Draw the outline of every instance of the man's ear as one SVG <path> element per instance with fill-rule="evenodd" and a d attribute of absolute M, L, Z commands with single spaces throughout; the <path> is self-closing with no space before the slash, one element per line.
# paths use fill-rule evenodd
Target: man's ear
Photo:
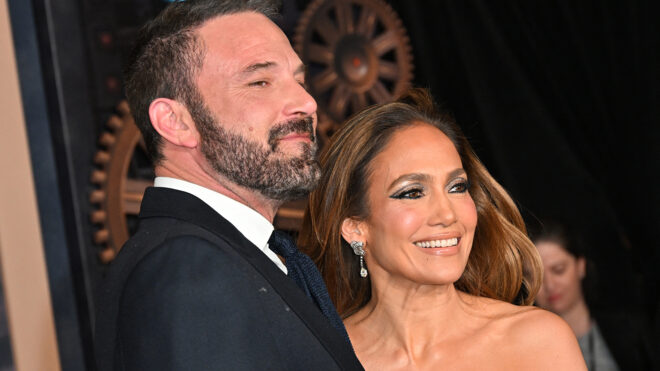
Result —
<path fill-rule="evenodd" d="M 346 218 L 342 223 L 341 228 L 341 232 L 342 236 L 347 242 L 358 241 L 362 242 L 366 245 L 368 234 L 368 229 L 364 221 L 361 221 L 354 218 Z"/>
<path fill-rule="evenodd" d="M 165 140 L 175 145 L 190 148 L 195 148 L 199 142 L 199 136 L 188 110 L 180 103 L 174 100 L 166 98 L 157 98 L 149 105 L 149 116 L 153 127 Z"/>

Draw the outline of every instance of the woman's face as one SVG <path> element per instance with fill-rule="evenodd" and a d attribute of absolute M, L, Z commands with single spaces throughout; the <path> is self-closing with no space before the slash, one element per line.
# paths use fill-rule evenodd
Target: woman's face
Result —
<path fill-rule="evenodd" d="M 581 281 L 584 276 L 585 270 L 585 262 L 584 258 L 577 258 L 572 255 L 559 244 L 551 241 L 538 241 L 536 245 L 543 262 L 544 270 L 543 284 L 536 298 L 536 303 L 541 307 L 560 315 L 564 314 L 576 305 L 579 301 L 583 300 L 581 285 Z"/>
<path fill-rule="evenodd" d="M 373 283 L 381 277 L 421 284 L 446 284 L 456 282 L 463 273 L 471 249 L 477 218 L 475 205 L 468 191 L 468 180 L 458 153 L 449 138 L 438 129 L 427 124 L 419 123 L 396 132 L 384 150 L 374 158 L 370 165 L 372 171 L 367 194 L 370 216 L 361 224 L 367 241 L 365 258 Z"/>

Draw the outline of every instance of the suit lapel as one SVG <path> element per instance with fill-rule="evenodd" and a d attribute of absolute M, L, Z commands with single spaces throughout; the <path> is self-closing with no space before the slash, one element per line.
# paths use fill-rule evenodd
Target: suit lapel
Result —
<path fill-rule="evenodd" d="M 165 188 L 155 188 L 151 187 L 146 190 L 140 212 L 140 218 L 161 217 L 171 217 L 197 225 L 207 230 L 223 240 L 261 274 L 268 281 L 281 297 L 315 335 L 340 365 L 354 364 L 361 368 L 352 350 L 338 331 L 334 329 L 320 311 L 306 295 L 261 251 L 248 240 L 230 223 L 204 202 L 192 195 L 181 191 Z"/>

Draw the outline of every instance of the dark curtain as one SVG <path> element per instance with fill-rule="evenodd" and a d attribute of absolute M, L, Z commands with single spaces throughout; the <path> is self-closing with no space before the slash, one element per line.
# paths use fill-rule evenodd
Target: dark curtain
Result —
<path fill-rule="evenodd" d="M 419 1 L 391 0 L 391 4 L 400 15 L 411 39 L 414 55 L 416 85 L 429 87 L 436 98 L 454 113 L 482 160 L 494 175 L 510 192 L 521 208 L 529 225 L 545 217 L 566 220 L 581 232 L 588 244 L 587 254 L 596 268 L 597 287 L 592 305 L 598 310 L 637 311 L 652 318 L 658 307 L 658 283 L 659 243 L 655 235 L 660 228 L 659 206 L 660 150 L 657 144 L 660 139 L 658 100 L 660 30 L 652 2 L 634 1 L 515 1 L 461 0 Z"/>

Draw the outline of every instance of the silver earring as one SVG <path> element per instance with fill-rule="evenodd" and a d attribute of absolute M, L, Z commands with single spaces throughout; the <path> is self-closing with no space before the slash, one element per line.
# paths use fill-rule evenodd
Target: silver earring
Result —
<path fill-rule="evenodd" d="M 350 245 L 354 252 L 354 254 L 359 256 L 360 262 L 360 275 L 362 278 L 366 278 L 368 276 L 368 272 L 364 265 L 364 256 L 365 252 L 363 246 L 364 248 L 364 243 L 361 241 L 352 241 L 351 240 Z"/>

